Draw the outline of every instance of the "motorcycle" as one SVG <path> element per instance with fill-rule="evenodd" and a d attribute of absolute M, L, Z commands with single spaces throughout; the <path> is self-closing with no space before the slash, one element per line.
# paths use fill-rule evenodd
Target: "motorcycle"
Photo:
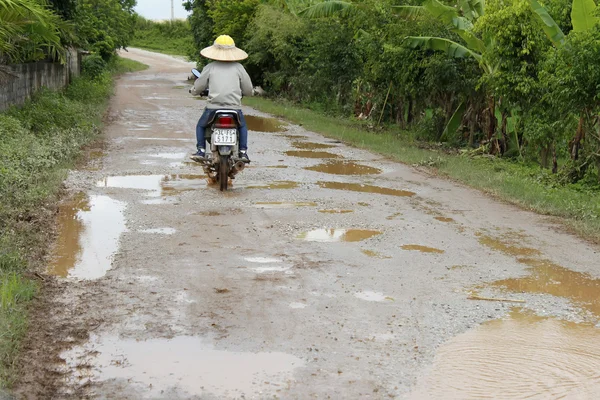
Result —
<path fill-rule="evenodd" d="M 219 183 L 220 191 L 227 191 L 229 178 L 234 179 L 236 175 L 245 168 L 246 163 L 238 157 L 239 153 L 239 132 L 240 122 L 237 110 L 222 109 L 216 111 L 214 118 L 210 122 L 206 129 L 206 139 L 209 143 L 212 156 L 210 160 L 204 161 L 195 161 L 202 164 L 204 171 L 213 183 Z M 192 73 L 197 79 L 201 73 L 196 69 L 192 69 Z M 207 90 L 201 95 L 208 95 Z"/>

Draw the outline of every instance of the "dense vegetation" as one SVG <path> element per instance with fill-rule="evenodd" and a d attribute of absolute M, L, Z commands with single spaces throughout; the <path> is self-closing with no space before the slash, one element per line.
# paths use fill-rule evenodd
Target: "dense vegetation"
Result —
<path fill-rule="evenodd" d="M 150 21 L 138 15 L 136 22 L 135 29 L 135 35 L 131 43 L 131 46 L 173 55 L 183 55 L 194 59 L 196 51 L 190 25 L 187 20 L 181 20 L 158 22 Z"/>
<path fill-rule="evenodd" d="M 42 90 L 23 106 L 0 114 L 0 389 L 9 385 L 13 376 L 20 340 L 27 327 L 27 305 L 38 289 L 36 283 L 25 275 L 28 269 L 42 265 L 48 246 L 49 233 L 61 184 L 66 175 L 66 170 L 78 156 L 82 145 L 88 142 L 98 133 L 109 96 L 112 92 L 112 74 L 139 68 L 144 66 L 115 57 L 117 49 L 127 46 L 132 37 L 135 18 L 133 11 L 135 0 L 0 0 L 0 85 L 13 78 L 7 64 L 24 63 L 42 60 L 65 61 L 67 48 L 71 46 L 91 51 L 83 63 L 83 75 L 63 91 Z"/>
<path fill-rule="evenodd" d="M 254 81 L 271 93 L 325 112 L 367 120 L 374 129 L 382 125 L 398 125 L 420 140 L 442 142 L 451 147 L 464 147 L 469 154 L 489 154 L 526 165 L 536 164 L 551 173 L 542 175 L 553 185 L 576 185 L 592 189 L 600 187 L 600 40 L 599 13 L 593 0 L 543 0 L 543 5 L 534 0 L 424 0 L 289 1 L 259 0 L 191 0 L 185 5 L 192 13 L 190 20 L 197 50 L 210 44 L 216 34 L 229 33 L 250 55 L 246 65 Z"/>

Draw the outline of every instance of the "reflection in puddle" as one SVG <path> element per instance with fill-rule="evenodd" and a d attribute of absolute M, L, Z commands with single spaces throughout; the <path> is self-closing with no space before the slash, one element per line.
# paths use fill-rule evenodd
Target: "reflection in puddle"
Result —
<path fill-rule="evenodd" d="M 336 147 L 336 146 L 328 144 L 317 143 L 311 142 L 302 142 L 298 141 L 292 143 L 292 146 L 299 149 L 308 150 L 325 149 L 332 148 Z"/>
<path fill-rule="evenodd" d="M 297 182 L 289 181 L 276 181 L 278 182 L 273 182 L 265 185 L 261 185 L 247 186 L 248 189 L 291 189 L 299 187 Z"/>
<path fill-rule="evenodd" d="M 310 167 L 306 167 L 303 169 L 319 172 L 330 174 L 343 175 L 360 175 L 379 174 L 382 172 L 380 169 L 363 165 L 358 164 L 350 161 L 333 161 Z"/>
<path fill-rule="evenodd" d="M 433 218 L 441 222 L 445 222 L 447 223 L 454 222 L 454 220 L 453 218 L 437 216 Z"/>
<path fill-rule="evenodd" d="M 218 350 L 197 337 L 183 336 L 170 339 L 157 339 L 145 340 L 121 338 L 115 335 L 100 336 L 92 335 L 90 341 L 84 347 L 77 347 L 61 354 L 73 374 L 81 374 L 80 378 L 91 378 L 92 382 L 115 380 L 120 384 L 136 387 L 137 395 L 144 398 L 180 398 L 182 393 L 188 398 L 192 396 L 226 398 L 264 397 L 276 392 L 278 388 L 286 387 L 296 368 L 302 367 L 305 363 L 295 356 L 279 352 L 268 352 L 258 353 Z M 76 367 L 83 364 L 90 364 L 91 368 L 81 369 Z"/>
<path fill-rule="evenodd" d="M 178 175 L 137 175 L 113 176 L 105 178 L 97 182 L 96 186 L 99 187 L 133 189 L 145 190 L 150 191 L 149 196 L 153 197 L 175 195 L 182 192 L 201 189 L 206 187 L 207 185 L 204 175 L 198 175 L 180 174 Z"/>
<path fill-rule="evenodd" d="M 165 228 L 154 228 L 141 230 L 138 232 L 142 233 L 155 234 L 172 235 L 176 233 L 176 229 L 167 227 L 163 227 Z"/>
<path fill-rule="evenodd" d="M 379 302 L 389 301 L 393 301 L 392 297 L 386 296 L 382 293 L 369 291 L 361 291 L 363 292 L 358 292 L 354 294 L 354 296 L 362 300 L 368 301 Z"/>
<path fill-rule="evenodd" d="M 270 132 L 268 133 L 276 132 L 282 132 L 286 130 L 282 122 L 278 120 L 273 118 L 269 118 L 261 117 L 250 115 L 244 115 L 248 129 L 252 131 L 263 132 Z"/>
<path fill-rule="evenodd" d="M 386 259 L 390 259 L 393 257 L 387 256 L 385 256 L 375 251 L 366 249 L 362 249 L 361 252 L 366 255 L 373 258 Z"/>
<path fill-rule="evenodd" d="M 404 250 L 411 251 L 417 251 L 427 253 L 435 253 L 440 254 L 444 253 L 444 250 L 442 250 L 435 248 L 419 245 L 404 245 L 400 247 Z"/>
<path fill-rule="evenodd" d="M 370 193 L 374 193 L 393 196 L 406 197 L 414 196 L 416 194 L 413 192 L 403 190 L 386 188 L 376 186 L 354 183 L 332 182 L 318 182 L 318 185 L 323 188 L 341 190 L 361 192 Z"/>
<path fill-rule="evenodd" d="M 600 330 L 591 326 L 538 317 L 527 313 L 513 312 L 508 319 L 491 321 L 452 339 L 438 350 L 431 372 L 417 383 L 417 388 L 409 398 L 420 399 L 558 399 L 594 399 L 600 392 L 600 346 Z"/>
<path fill-rule="evenodd" d="M 315 158 L 324 159 L 343 158 L 339 155 L 322 151 L 314 151 L 300 150 L 298 151 L 286 151 L 285 154 L 289 156 L 304 158 Z"/>
<path fill-rule="evenodd" d="M 356 242 L 368 239 L 381 234 L 381 231 L 373 230 L 349 229 L 318 229 L 311 231 L 302 233 L 297 237 L 306 241 L 321 242 Z"/>
<path fill-rule="evenodd" d="M 83 195 L 78 195 L 73 201 L 60 206 L 58 219 L 59 229 L 56 255 L 49 268 L 49 273 L 63 277 L 68 277 L 80 279 L 96 279 L 104 276 L 111 267 L 111 257 L 116 253 L 120 236 L 127 229 L 124 214 L 126 203 L 114 200 L 107 196 L 90 196 L 89 199 Z"/>
<path fill-rule="evenodd" d="M 254 205 L 259 208 L 286 208 L 307 207 L 313 207 L 317 206 L 317 203 L 311 202 L 258 202 Z"/>
<path fill-rule="evenodd" d="M 341 209 L 323 209 L 318 211 L 321 213 L 334 214 L 343 214 L 355 212 L 353 210 Z"/>
<path fill-rule="evenodd" d="M 555 264 L 550 261 L 541 259 L 519 258 L 519 262 L 529 266 L 531 275 L 519 278 L 513 278 L 492 282 L 492 286 L 505 288 L 511 291 L 520 292 L 544 294 L 548 294 L 569 299 L 598 316 L 600 316 L 600 279 L 594 279 L 590 275 L 570 270 L 561 266 Z"/>

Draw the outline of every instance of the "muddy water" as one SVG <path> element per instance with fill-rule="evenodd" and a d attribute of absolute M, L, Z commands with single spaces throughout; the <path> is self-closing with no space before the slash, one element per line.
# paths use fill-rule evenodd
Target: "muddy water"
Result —
<path fill-rule="evenodd" d="M 81 279 L 96 279 L 105 275 L 111 267 L 111 259 L 118 249 L 119 238 L 126 229 L 126 222 L 124 217 L 125 203 L 114 200 L 107 196 L 92 196 L 78 195 L 73 201 L 60 205 L 58 219 L 59 233 L 56 252 L 49 268 L 49 273 L 57 276 Z"/>
<path fill-rule="evenodd" d="M 248 189 L 293 189 L 298 187 L 300 185 L 296 182 L 290 181 L 279 181 L 275 182 L 269 183 L 265 185 L 255 185 L 247 186 Z"/>
<path fill-rule="evenodd" d="M 283 132 L 286 130 L 284 124 L 280 121 L 276 119 L 272 118 L 268 118 L 255 116 L 251 115 L 244 115 L 247 125 L 248 129 L 252 131 L 274 133 L 279 132 Z"/>
<path fill-rule="evenodd" d="M 355 212 L 353 210 L 343 209 L 323 209 L 318 211 L 321 213 L 332 214 L 343 214 Z"/>
<path fill-rule="evenodd" d="M 395 196 L 404 197 L 410 197 L 415 195 L 414 192 L 396 189 L 385 188 L 376 186 L 354 183 L 332 182 L 318 182 L 318 185 L 323 188 L 341 190 L 353 191 L 357 192 L 372 193 Z"/>
<path fill-rule="evenodd" d="M 416 390 L 409 398 L 420 399 L 595 399 L 600 391 L 600 330 L 591 326 L 538 317 L 530 314 L 515 311 L 506 319 L 492 321 L 456 337 L 438 350 L 430 374 L 419 380 Z"/>
<path fill-rule="evenodd" d="M 110 335 L 100 337 L 93 334 L 90 342 L 83 348 L 79 347 L 62 354 L 68 366 L 74 369 L 83 363 L 92 367 L 82 372 L 80 378 L 90 378 L 92 382 L 113 380 L 118 384 L 128 387 L 140 386 L 145 388 L 146 398 L 187 398 L 199 396 L 203 398 L 247 398 L 264 398 L 268 394 L 272 397 L 293 378 L 294 371 L 304 365 L 304 361 L 292 355 L 278 352 L 266 352 L 258 353 L 218 350 L 198 337 L 182 336 L 171 339 L 157 339 L 143 340 L 122 338 Z"/>
<path fill-rule="evenodd" d="M 319 143 L 311 142 L 305 142 L 297 141 L 292 143 L 292 146 L 299 149 L 304 150 L 312 150 L 327 149 L 336 147 L 335 145 Z"/>
<path fill-rule="evenodd" d="M 452 218 L 439 216 L 433 218 L 437 220 L 439 221 L 442 222 L 450 223 L 456 221 Z"/>
<path fill-rule="evenodd" d="M 270 209 L 274 208 L 276 209 L 281 208 L 285 208 L 308 207 L 316 207 L 318 203 L 312 202 L 258 202 L 254 205 L 259 208 L 266 208 Z"/>
<path fill-rule="evenodd" d="M 391 257 L 383 255 L 382 254 L 372 250 L 364 249 L 360 251 L 369 257 L 383 259 L 390 259 Z"/>
<path fill-rule="evenodd" d="M 518 292 L 548 294 L 569 299 L 599 317 L 600 317 L 600 279 L 595 279 L 587 274 L 573 271 L 553 263 L 547 260 L 531 258 L 521 258 L 517 261 L 529 266 L 531 275 L 519 278 L 513 278 L 494 282 L 490 285 Z"/>
<path fill-rule="evenodd" d="M 298 151 L 291 150 L 284 153 L 289 156 L 303 158 L 309 158 L 328 159 L 343 158 L 339 155 L 323 151 L 319 151 L 297 150 Z"/>
<path fill-rule="evenodd" d="M 513 240 L 508 239 L 496 238 L 489 236 L 481 235 L 479 239 L 480 243 L 494 250 L 499 251 L 503 253 L 508 255 L 526 257 L 537 256 L 541 254 L 539 250 L 531 248 L 521 246 L 517 244 L 520 239 L 521 238 L 517 238 Z"/>
<path fill-rule="evenodd" d="M 408 244 L 410 245 L 404 245 L 400 247 L 404 250 L 411 251 L 417 251 L 425 253 L 432 253 L 443 254 L 444 250 L 439 249 L 420 245 Z"/>
<path fill-rule="evenodd" d="M 372 230 L 350 229 L 318 229 L 311 231 L 302 233 L 297 237 L 306 241 L 321 242 L 355 242 L 362 241 L 381 234 L 381 231 Z"/>
<path fill-rule="evenodd" d="M 349 161 L 331 161 L 329 162 L 310 167 L 305 167 L 304 169 L 312 171 L 320 172 L 329 174 L 342 175 L 362 175 L 379 174 L 382 172 L 380 169 L 359 164 Z"/>

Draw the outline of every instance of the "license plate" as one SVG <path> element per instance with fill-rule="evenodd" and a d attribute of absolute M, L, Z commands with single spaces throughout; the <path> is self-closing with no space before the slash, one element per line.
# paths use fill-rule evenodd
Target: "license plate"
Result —
<path fill-rule="evenodd" d="M 237 129 L 214 129 L 212 136 L 212 144 L 217 145 L 235 145 L 237 141 Z"/>

